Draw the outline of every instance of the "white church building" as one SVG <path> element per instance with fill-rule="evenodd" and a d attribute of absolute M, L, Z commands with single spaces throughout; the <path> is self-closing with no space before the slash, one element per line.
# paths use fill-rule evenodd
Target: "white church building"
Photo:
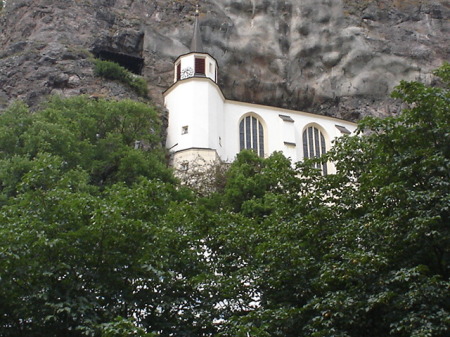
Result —
<path fill-rule="evenodd" d="M 280 151 L 294 162 L 308 158 L 322 156 L 331 146 L 334 139 L 345 134 L 353 134 L 357 124 L 336 118 L 305 112 L 230 100 L 225 98 L 218 84 L 218 66 L 215 58 L 203 51 L 198 20 L 197 16 L 190 52 L 178 57 L 174 64 L 174 84 L 164 92 L 164 102 L 169 114 L 166 146 L 171 151 L 173 167 L 177 170 L 189 170 L 190 164 L 200 159 L 204 162 L 212 164 L 219 161 L 231 163 L 242 149 L 253 149 L 259 156 L 266 157 L 275 151 Z M 322 166 L 323 174 L 333 173 L 334 169 L 332 163 Z"/>

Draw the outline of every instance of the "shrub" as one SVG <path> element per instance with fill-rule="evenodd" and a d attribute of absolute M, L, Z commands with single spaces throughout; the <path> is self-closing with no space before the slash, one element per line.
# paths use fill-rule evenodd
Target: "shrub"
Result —
<path fill-rule="evenodd" d="M 129 86 L 139 95 L 143 97 L 146 97 L 148 92 L 148 89 L 146 80 L 144 78 L 136 76 L 137 75 L 131 75 Z"/>
<path fill-rule="evenodd" d="M 127 85 L 135 91 L 139 95 L 143 97 L 147 97 L 147 82 L 143 78 L 133 74 L 125 68 L 114 62 L 96 59 L 94 62 L 94 74 L 97 76 L 102 77 L 106 79 L 119 81 Z"/>

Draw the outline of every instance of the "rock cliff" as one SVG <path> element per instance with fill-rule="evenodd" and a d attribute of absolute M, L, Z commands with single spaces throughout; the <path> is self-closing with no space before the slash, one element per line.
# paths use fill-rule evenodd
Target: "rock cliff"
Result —
<path fill-rule="evenodd" d="M 449 59 L 450 0 L 210 0 L 200 0 L 200 19 L 205 50 L 218 60 L 220 67 L 219 82 L 227 98 L 308 111 L 356 120 L 364 115 L 388 115 L 397 108 L 388 98 L 391 90 L 401 79 L 431 81 L 431 71 Z M 146 78 L 149 83 L 150 98 L 157 104 L 161 104 L 163 91 L 172 83 L 172 63 L 178 55 L 188 52 L 193 26 L 193 16 L 196 0 L 83 0 L 65 1 L 43 0 L 8 0 L 0 15 L 0 110 L 14 99 L 22 99 L 34 106 L 48 94 L 72 95 L 83 94 L 138 98 L 126 86 L 94 77 L 91 55 L 118 60 Z"/>

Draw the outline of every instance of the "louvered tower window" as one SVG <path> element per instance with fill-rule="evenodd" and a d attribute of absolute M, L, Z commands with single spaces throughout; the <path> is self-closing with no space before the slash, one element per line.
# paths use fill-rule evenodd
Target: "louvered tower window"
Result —
<path fill-rule="evenodd" d="M 176 69 L 176 77 L 177 81 L 181 79 L 181 63 L 178 63 Z"/>
<path fill-rule="evenodd" d="M 326 153 L 326 147 L 325 138 L 321 131 L 317 127 L 309 126 L 303 133 L 303 146 L 304 158 L 318 158 Z M 327 163 L 319 164 L 321 163 L 316 163 L 316 168 L 321 169 L 323 174 L 326 175 L 327 173 Z"/>
<path fill-rule="evenodd" d="M 205 73 L 205 58 L 197 58 L 196 56 L 195 61 L 195 72 L 196 76 L 198 74 L 204 75 Z"/>
<path fill-rule="evenodd" d="M 264 130 L 262 124 L 256 117 L 248 116 L 241 120 L 239 128 L 240 130 L 240 150 L 247 149 L 251 149 L 255 151 L 259 156 L 264 157 Z"/>

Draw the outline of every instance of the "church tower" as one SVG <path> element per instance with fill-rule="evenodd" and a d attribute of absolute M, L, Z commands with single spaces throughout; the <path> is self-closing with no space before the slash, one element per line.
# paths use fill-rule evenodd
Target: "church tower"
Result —
<path fill-rule="evenodd" d="M 225 100 L 217 84 L 218 71 L 217 62 L 213 57 L 204 51 L 201 37 L 198 8 L 195 17 L 194 30 L 189 52 L 178 57 L 174 63 L 174 83 L 164 94 L 165 105 L 169 112 L 168 134 L 166 145 L 171 151 L 173 158 L 172 166 L 176 169 L 187 169 L 189 164 L 200 159 L 204 162 L 215 162 L 220 156 L 221 139 L 223 123 L 220 122 L 223 115 L 223 105 Z"/>
<path fill-rule="evenodd" d="M 178 57 L 174 63 L 174 84 L 164 92 L 164 102 L 169 113 L 166 145 L 172 155 L 172 166 L 177 170 L 201 173 L 201 168 L 220 161 L 228 163 L 232 162 L 240 151 L 246 149 L 252 150 L 262 157 L 268 156 L 275 151 L 282 152 L 294 162 L 323 155 L 331 148 L 333 140 L 345 134 L 352 134 L 357 127 L 354 123 L 327 116 L 276 107 L 225 99 L 217 83 L 218 69 L 216 60 L 203 49 L 197 9 L 192 40 L 189 52 Z M 331 162 L 318 167 L 324 174 L 333 173 L 334 168 Z"/>
<path fill-rule="evenodd" d="M 218 70 L 216 60 L 210 55 L 203 50 L 203 46 L 200 29 L 199 20 L 199 14 L 197 9 L 195 17 L 194 30 L 189 53 L 179 56 L 175 62 L 174 71 L 174 82 L 192 77 L 206 77 L 217 83 Z"/>

